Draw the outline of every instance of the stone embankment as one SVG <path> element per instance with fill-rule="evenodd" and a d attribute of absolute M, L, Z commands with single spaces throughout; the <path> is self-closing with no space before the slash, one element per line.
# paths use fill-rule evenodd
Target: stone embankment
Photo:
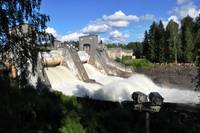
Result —
<path fill-rule="evenodd" d="M 195 65 L 194 64 L 186 63 L 184 64 L 159 64 L 154 66 L 156 67 L 145 69 L 135 69 L 136 72 L 147 75 L 149 77 L 156 83 L 161 86 L 166 87 L 172 88 L 187 89 L 193 90 L 195 89 L 196 81 L 197 69 Z"/>

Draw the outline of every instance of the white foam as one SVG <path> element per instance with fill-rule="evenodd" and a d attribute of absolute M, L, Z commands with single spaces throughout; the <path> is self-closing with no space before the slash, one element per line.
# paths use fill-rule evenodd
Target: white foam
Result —
<path fill-rule="evenodd" d="M 78 53 L 79 57 L 82 62 L 88 62 L 90 57 L 85 51 L 78 51 Z"/>
<path fill-rule="evenodd" d="M 102 86 L 97 84 L 85 83 L 79 80 L 66 68 L 62 66 L 59 66 L 52 68 L 45 69 L 46 72 L 53 89 L 63 92 L 66 95 L 83 96 L 88 95 L 93 98 L 103 100 L 116 101 L 131 100 L 131 94 L 136 91 L 140 91 L 148 95 L 151 92 L 159 92 L 164 98 L 165 102 L 184 103 L 198 103 L 199 101 L 198 97 L 199 93 L 193 91 L 185 90 L 162 88 L 158 86 L 150 79 L 144 75 L 139 74 L 135 74 L 131 77 L 126 79 L 121 78 L 112 76 L 108 76 L 101 73 L 95 68 L 91 65 L 87 64 L 83 64 L 90 78 L 94 79 L 98 82 L 104 85 Z"/>
<path fill-rule="evenodd" d="M 94 79 L 98 82 L 104 85 L 106 85 L 115 81 L 119 81 L 123 79 L 123 78 L 118 77 L 114 76 L 109 76 L 102 73 L 97 69 L 93 66 L 89 64 L 84 64 L 84 67 L 90 79 Z"/>
<path fill-rule="evenodd" d="M 70 95 L 70 96 L 74 95 L 78 96 L 91 95 L 92 91 L 94 91 L 101 87 L 100 85 L 96 84 L 89 84 L 81 81 L 77 79 L 78 78 L 74 76 L 72 72 L 67 69 L 66 67 L 62 66 L 56 66 L 58 67 L 53 67 L 45 68 L 45 72 L 47 73 L 47 76 L 53 89 L 63 92 L 66 95 Z"/>

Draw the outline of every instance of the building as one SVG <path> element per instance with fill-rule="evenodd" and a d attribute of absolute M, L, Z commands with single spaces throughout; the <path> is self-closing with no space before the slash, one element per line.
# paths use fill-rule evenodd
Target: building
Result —
<path fill-rule="evenodd" d="M 93 52 L 95 52 L 95 50 L 99 48 L 99 44 L 98 37 L 97 35 L 86 35 L 88 36 L 83 36 L 79 38 L 79 50 L 82 51 L 86 51 L 89 55 L 93 55 Z"/>
<path fill-rule="evenodd" d="M 119 47 L 120 48 L 111 48 L 107 49 L 108 56 L 112 59 L 114 60 L 118 58 L 120 58 L 120 59 L 124 56 L 128 56 L 134 59 L 135 59 L 135 56 L 133 56 L 134 52 L 133 54 L 133 50 L 129 50 L 123 49 Z"/>

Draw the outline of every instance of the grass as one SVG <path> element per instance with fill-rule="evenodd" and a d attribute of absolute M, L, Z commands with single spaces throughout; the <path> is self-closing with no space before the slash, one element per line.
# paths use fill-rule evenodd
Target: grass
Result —
<path fill-rule="evenodd" d="M 126 65 L 128 66 L 132 66 L 134 68 L 150 68 L 154 66 L 155 65 L 146 59 L 132 59 L 129 57 L 125 56 L 123 57 L 121 58 L 123 59 L 116 59 L 116 61 Z"/>

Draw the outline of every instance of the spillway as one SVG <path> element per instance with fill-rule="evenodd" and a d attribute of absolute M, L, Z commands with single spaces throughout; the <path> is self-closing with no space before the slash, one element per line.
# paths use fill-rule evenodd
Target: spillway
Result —
<path fill-rule="evenodd" d="M 72 72 L 67 68 L 63 66 L 58 66 L 54 67 L 51 67 L 45 68 L 45 73 L 46 73 L 52 88 L 53 89 L 59 91 L 60 91 L 66 95 L 71 96 L 80 96 L 91 95 L 93 92 L 94 91 L 101 87 L 100 85 L 96 84 L 92 84 L 86 83 L 82 81 L 81 81 L 75 76 L 74 76 L 73 72 Z"/>
<path fill-rule="evenodd" d="M 56 90 L 63 92 L 65 95 L 74 96 L 89 96 L 95 99 L 114 101 L 132 100 L 131 99 L 131 94 L 135 91 L 140 91 L 146 94 L 148 94 L 151 92 L 158 92 L 164 97 L 165 101 L 165 102 L 182 103 L 198 103 L 199 101 L 198 97 L 199 93 L 192 91 L 186 90 L 182 90 L 171 88 L 162 88 L 158 86 L 150 79 L 144 75 L 139 74 L 135 74 L 129 78 L 126 79 L 113 76 L 108 76 L 104 74 L 103 74 L 97 69 L 93 66 L 89 64 L 84 64 L 84 67 L 90 79 L 92 79 L 96 80 L 96 82 L 100 83 L 103 85 L 88 83 L 84 83 L 86 82 L 81 81 L 70 71 L 65 67 L 61 66 L 45 68 L 45 72 L 46 72 L 50 82 L 53 89 Z"/>

